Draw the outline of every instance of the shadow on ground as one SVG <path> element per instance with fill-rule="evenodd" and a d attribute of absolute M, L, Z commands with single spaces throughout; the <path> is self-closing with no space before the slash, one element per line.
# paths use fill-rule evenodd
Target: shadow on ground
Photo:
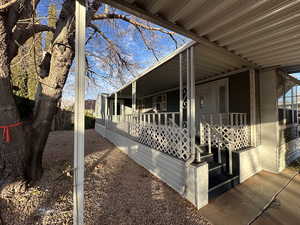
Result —
<path fill-rule="evenodd" d="M 99 224 L 110 225 L 132 225 L 155 224 L 162 225 L 191 224 L 195 225 L 210 224 L 192 205 L 183 199 L 174 191 L 144 169 L 131 160 L 113 145 L 92 130 L 86 130 L 85 185 L 85 224 L 90 225 Z M 51 133 L 47 145 L 44 156 L 44 164 L 45 172 L 42 180 L 25 192 L 21 193 L 10 193 L 9 201 L 1 204 L 3 207 L 1 215 L 6 225 L 31 224 L 72 224 L 72 196 L 73 180 L 71 171 L 73 159 L 73 131 L 58 131 Z"/>

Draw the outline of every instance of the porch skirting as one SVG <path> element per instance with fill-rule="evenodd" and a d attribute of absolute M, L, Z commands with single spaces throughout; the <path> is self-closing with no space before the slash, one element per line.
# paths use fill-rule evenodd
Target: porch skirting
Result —
<path fill-rule="evenodd" d="M 245 149 L 240 151 L 234 152 L 236 158 L 237 156 L 238 158 L 239 166 L 238 170 L 239 170 L 240 179 L 240 183 L 244 182 L 246 180 L 262 170 L 260 159 L 260 151 L 261 147 L 259 146 L 257 147 L 253 147 Z"/>
<path fill-rule="evenodd" d="M 206 162 L 201 164 L 193 165 L 189 166 L 187 172 L 187 178 L 186 175 L 184 161 L 179 160 L 166 154 L 134 141 L 126 137 L 107 129 L 99 123 L 95 123 L 95 130 L 104 137 L 110 141 L 137 163 L 146 169 L 164 182 L 198 208 L 198 209 L 208 204 L 208 165 Z M 187 187 L 185 191 L 186 180 L 187 182 Z"/>

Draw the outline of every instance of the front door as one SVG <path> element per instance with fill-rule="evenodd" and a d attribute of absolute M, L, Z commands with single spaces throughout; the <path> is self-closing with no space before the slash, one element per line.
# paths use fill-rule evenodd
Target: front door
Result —
<path fill-rule="evenodd" d="M 218 80 L 216 81 L 210 82 L 196 86 L 195 100 L 196 106 L 195 104 L 196 110 L 196 126 L 197 134 L 199 134 L 200 114 L 211 114 L 224 113 L 228 112 L 228 104 L 229 106 L 228 97 L 228 80 L 227 78 L 225 79 Z"/>

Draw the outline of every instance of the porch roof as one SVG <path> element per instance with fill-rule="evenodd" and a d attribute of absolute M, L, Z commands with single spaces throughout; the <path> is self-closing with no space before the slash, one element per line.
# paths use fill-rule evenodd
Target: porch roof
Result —
<path fill-rule="evenodd" d="M 300 27 L 299 23 L 300 15 L 300 0 L 251 0 L 247 1 L 235 0 L 226 1 L 222 0 L 184 0 L 180 1 L 168 0 L 103 0 L 103 2 L 161 26 L 186 36 L 199 43 L 202 51 L 215 52 L 219 53 L 218 59 L 225 59 L 224 55 L 233 60 L 239 61 L 239 67 L 228 68 L 224 68 L 224 71 L 212 71 L 211 68 L 205 68 L 208 77 L 233 70 L 237 70 L 246 66 L 251 67 L 265 68 L 270 67 L 285 68 L 287 72 L 300 72 Z M 208 65 L 205 61 L 204 65 Z"/>
<path fill-rule="evenodd" d="M 215 79 L 216 75 L 227 74 L 231 71 L 243 71 L 248 70 L 247 64 L 240 60 L 225 52 L 221 52 L 209 46 L 205 46 L 193 41 L 191 41 L 160 61 L 144 71 L 139 76 L 117 91 L 119 96 L 120 97 L 131 98 L 131 82 L 132 84 L 135 80 L 137 84 L 137 97 L 142 97 L 160 92 L 166 90 L 178 88 L 179 84 L 180 62 L 179 57 L 180 53 L 184 53 L 182 55 L 183 64 L 186 65 L 186 54 L 185 50 L 190 46 L 194 46 L 195 52 L 195 78 L 196 82 L 203 82 L 211 79 Z M 186 74 L 186 66 L 184 66 L 181 71 Z M 185 79 L 183 82 L 185 86 Z"/>

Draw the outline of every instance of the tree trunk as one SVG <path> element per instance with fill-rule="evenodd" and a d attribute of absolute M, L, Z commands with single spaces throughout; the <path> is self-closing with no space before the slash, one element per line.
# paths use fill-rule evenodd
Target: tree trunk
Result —
<path fill-rule="evenodd" d="M 57 109 L 57 103 L 62 95 L 63 88 L 70 70 L 75 54 L 75 0 L 64 0 L 60 15 L 56 25 L 56 31 L 54 35 L 50 53 L 49 60 L 44 61 L 45 65 L 40 65 L 41 72 L 42 76 L 38 87 L 33 118 L 32 122 L 25 126 L 19 126 L 10 129 L 13 139 L 11 143 L 5 143 L 0 141 L 0 185 L 9 181 L 8 177 L 15 179 L 18 177 L 31 181 L 38 180 L 42 175 L 42 157 L 45 146 L 51 127 L 52 121 Z M 11 31 L 5 23 L 9 20 L 6 11 L 0 12 L 0 113 L 0 126 L 5 125 L 14 124 L 21 121 L 16 104 L 13 96 L 10 78 L 10 64 L 11 58 L 8 54 L 10 48 L 8 41 L 10 39 Z M 87 18 L 87 25 L 94 14 L 101 5 L 101 1 L 95 0 L 89 7 Z"/>
<path fill-rule="evenodd" d="M 51 127 L 52 121 L 57 109 L 57 102 L 61 97 L 63 88 L 73 61 L 74 57 L 75 21 L 74 15 L 75 13 L 75 5 L 73 0 L 66 0 L 63 5 L 61 14 L 57 24 L 57 28 L 54 37 L 51 54 L 50 69 L 46 77 L 40 79 L 39 87 L 34 110 L 33 121 L 27 127 L 20 126 L 10 129 L 13 139 L 11 143 L 5 143 L 2 141 L 0 147 L 0 184 L 8 181 L 8 177 L 15 179 L 18 177 L 31 181 L 38 180 L 42 175 L 42 157 L 45 146 Z M 8 54 L 8 47 L 9 33 L 5 23 L 7 20 L 7 13 L 0 11 L 0 88 L 1 92 L 0 99 L 0 126 L 5 125 L 14 124 L 21 121 L 13 95 L 10 80 L 10 72 Z"/>
<path fill-rule="evenodd" d="M 3 12 L 0 12 L 0 92 L 1 90 L 0 99 L 0 126 L 4 126 L 20 122 L 20 118 L 15 101 L 13 96 L 12 89 L 10 81 L 10 71 L 8 57 L 8 47 L 9 33 L 5 21 L 7 21 L 7 13 Z M 23 126 L 18 126 L 10 129 L 10 133 L 13 140 L 9 143 L 5 143 L 4 140 L 0 140 L 0 185 L 8 182 L 17 178 L 24 176 L 24 167 L 26 163 L 26 151 L 25 134 Z M 2 136 L 3 129 L 0 129 L 1 134 Z"/>
<path fill-rule="evenodd" d="M 29 146 L 30 146 L 30 152 L 29 163 L 26 168 L 26 173 L 30 180 L 38 180 L 42 174 L 42 159 L 43 153 L 48 136 L 51 129 L 52 122 L 57 110 L 57 104 L 61 97 L 63 89 L 73 61 L 75 52 L 75 47 L 74 43 L 75 39 L 75 25 L 74 21 L 75 7 L 74 1 L 68 0 L 64 2 L 61 14 L 57 26 L 57 32 L 54 37 L 51 54 L 50 68 L 48 76 L 41 78 L 35 104 L 34 115 Z"/>

